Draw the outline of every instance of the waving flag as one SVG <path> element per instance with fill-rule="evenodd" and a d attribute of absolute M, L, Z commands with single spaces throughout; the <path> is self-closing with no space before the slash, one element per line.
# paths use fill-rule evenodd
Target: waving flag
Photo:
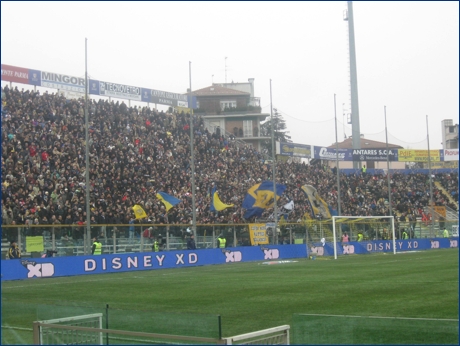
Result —
<path fill-rule="evenodd" d="M 180 202 L 180 200 L 174 197 L 169 195 L 164 192 L 159 191 L 156 195 L 156 196 L 165 206 L 167 211 L 169 211 L 169 210 Z"/>
<path fill-rule="evenodd" d="M 136 219 L 140 219 L 147 218 L 147 215 L 143 208 L 139 205 L 134 205 L 132 208 L 134 212 L 135 216 Z"/>
<path fill-rule="evenodd" d="M 316 188 L 310 185 L 304 185 L 300 187 L 305 193 L 310 204 L 313 213 L 312 217 L 316 217 L 317 215 L 321 215 L 325 219 L 331 219 L 331 214 L 328 205 L 318 194 Z"/>
<path fill-rule="evenodd" d="M 218 194 L 216 190 L 216 188 L 215 186 L 212 190 L 211 195 L 212 199 L 211 200 L 210 211 L 220 211 L 230 207 L 232 207 L 235 205 L 231 204 L 224 204 L 219 198 Z"/>
<path fill-rule="evenodd" d="M 270 208 L 274 206 L 274 198 L 273 181 L 262 181 L 264 182 L 255 185 L 250 188 L 243 202 L 242 208 L 248 209 L 247 210 L 243 218 L 247 219 L 253 216 L 260 216 L 264 209 Z M 278 200 L 287 187 L 281 184 L 276 184 L 276 196 Z"/>

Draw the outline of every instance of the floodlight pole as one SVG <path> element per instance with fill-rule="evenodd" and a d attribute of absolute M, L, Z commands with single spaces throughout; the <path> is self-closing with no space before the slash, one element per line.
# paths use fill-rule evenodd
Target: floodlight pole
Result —
<path fill-rule="evenodd" d="M 90 254 L 91 244 L 90 214 L 90 194 L 89 171 L 89 132 L 88 109 L 88 84 L 87 61 L 87 38 L 85 38 L 85 171 L 85 178 L 86 212 L 86 226 L 87 240 L 84 249 L 84 254 Z"/>
<path fill-rule="evenodd" d="M 338 145 L 337 124 L 336 103 L 336 94 L 334 94 L 334 105 L 335 121 L 335 125 L 336 145 L 336 158 L 337 178 L 337 184 L 338 192 L 337 190 L 338 198 L 338 207 L 337 211 L 339 216 L 341 215 L 341 201 L 340 190 L 341 190 L 340 186 L 340 182 L 339 161 L 339 150 Z"/>
<path fill-rule="evenodd" d="M 274 131 L 273 109 L 272 100 L 272 81 L 270 78 L 270 102 L 271 124 L 271 128 L 272 160 L 273 158 L 272 167 L 272 178 L 273 182 L 274 200 L 274 232 L 273 241 L 275 246 L 278 243 L 277 238 L 278 237 L 277 230 L 277 203 L 276 196 L 277 198 L 276 187 L 275 175 L 276 173 L 276 156 L 275 152 Z"/>
<path fill-rule="evenodd" d="M 195 184 L 195 177 L 194 154 L 194 138 L 193 119 L 192 96 L 192 90 L 191 67 L 191 63 L 189 60 L 189 82 L 190 86 L 189 93 L 189 98 L 190 120 L 190 135 L 191 157 L 191 172 L 192 178 L 191 176 L 192 190 L 192 231 L 196 238 L 197 235 L 196 228 L 196 206 L 195 195 L 196 191 Z"/>
<path fill-rule="evenodd" d="M 430 145 L 429 140 L 428 119 L 428 115 L 426 115 L 427 138 L 428 154 L 428 159 L 429 179 L 430 199 L 430 208 L 429 208 L 431 216 L 430 224 L 431 236 L 434 236 L 434 220 L 433 210 L 434 212 L 433 203 L 433 190 L 432 183 L 431 164 Z"/>
<path fill-rule="evenodd" d="M 388 189 L 389 209 L 389 216 L 393 216 L 392 205 L 391 192 L 390 173 L 389 154 L 388 142 L 387 123 L 386 110 L 386 106 L 384 106 L 385 127 L 386 141 L 387 161 L 387 175 Z"/>

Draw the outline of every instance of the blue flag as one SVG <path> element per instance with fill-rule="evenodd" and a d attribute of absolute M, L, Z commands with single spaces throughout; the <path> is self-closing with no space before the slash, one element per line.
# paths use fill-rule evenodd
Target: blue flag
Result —
<path fill-rule="evenodd" d="M 262 181 L 264 182 L 255 185 L 250 188 L 243 202 L 242 208 L 248 209 L 247 210 L 243 218 L 247 219 L 253 216 L 260 216 L 265 209 L 270 208 L 274 206 L 274 198 L 273 181 Z M 276 184 L 276 196 L 278 200 L 287 187 L 281 184 Z"/>
<path fill-rule="evenodd" d="M 168 211 L 174 206 L 181 202 L 182 201 L 178 199 L 165 193 L 166 192 L 159 191 L 156 196 L 165 206 L 167 211 Z"/>

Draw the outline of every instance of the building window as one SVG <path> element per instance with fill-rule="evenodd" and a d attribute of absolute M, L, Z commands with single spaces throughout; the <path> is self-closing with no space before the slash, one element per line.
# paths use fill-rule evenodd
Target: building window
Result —
<path fill-rule="evenodd" d="M 458 149 L 458 139 L 453 139 L 455 140 L 447 140 L 446 142 L 446 146 L 447 148 L 445 149 Z"/>
<path fill-rule="evenodd" d="M 224 101 L 220 101 L 221 110 L 224 111 L 226 109 L 236 108 L 237 105 L 236 100 L 226 100 Z"/>
<path fill-rule="evenodd" d="M 199 100 L 196 100 L 196 108 L 199 109 L 200 108 L 200 104 Z"/>
<path fill-rule="evenodd" d="M 243 129 L 244 137 L 253 137 L 253 121 L 251 120 L 244 120 L 243 123 Z"/>
<path fill-rule="evenodd" d="M 455 129 L 456 131 L 456 126 L 449 126 L 449 133 L 455 133 L 456 132 Z"/>

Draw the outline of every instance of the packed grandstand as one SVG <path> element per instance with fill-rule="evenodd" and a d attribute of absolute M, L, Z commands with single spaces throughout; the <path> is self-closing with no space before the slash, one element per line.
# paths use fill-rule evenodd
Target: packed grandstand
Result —
<path fill-rule="evenodd" d="M 188 225 L 192 220 L 192 201 L 190 149 L 190 114 L 158 111 L 145 107 L 129 107 L 124 103 L 102 100 L 89 100 L 89 113 L 90 207 L 92 224 L 128 224 L 134 217 L 132 206 L 138 204 L 145 210 L 147 218 L 134 221 L 139 223 Z M 2 218 L 4 225 L 21 224 L 47 225 L 54 224 L 82 224 L 86 222 L 85 187 L 85 99 L 67 99 L 59 94 L 37 92 L 5 86 L 2 90 Z M 193 119 L 195 155 L 197 224 L 247 223 L 242 204 L 248 189 L 258 182 L 271 180 L 272 170 L 264 154 L 255 150 L 250 146 L 243 146 L 221 133 L 212 133 L 205 127 L 203 119 L 194 115 Z M 287 187 L 277 205 L 282 206 L 293 201 L 293 208 L 287 217 L 294 222 L 306 217 L 314 217 L 306 195 L 300 188 L 307 184 L 313 186 L 332 210 L 337 210 L 337 174 L 325 165 L 291 162 L 277 165 L 276 180 Z M 360 216 L 389 215 L 387 175 L 370 172 L 364 175 L 357 172 L 351 174 L 341 173 L 341 215 Z M 408 221 L 421 216 L 430 199 L 428 174 L 416 172 L 405 174 L 394 171 L 391 177 L 391 190 L 393 209 L 398 215 Z M 458 190 L 458 170 L 434 174 L 434 180 L 442 185 L 433 185 L 433 202 L 457 210 Z M 221 202 L 235 205 L 218 212 L 210 211 L 211 191 L 216 186 Z M 167 212 L 163 204 L 156 196 L 160 190 L 179 199 L 180 203 Z M 268 208 L 261 217 L 268 219 L 273 210 Z"/>

